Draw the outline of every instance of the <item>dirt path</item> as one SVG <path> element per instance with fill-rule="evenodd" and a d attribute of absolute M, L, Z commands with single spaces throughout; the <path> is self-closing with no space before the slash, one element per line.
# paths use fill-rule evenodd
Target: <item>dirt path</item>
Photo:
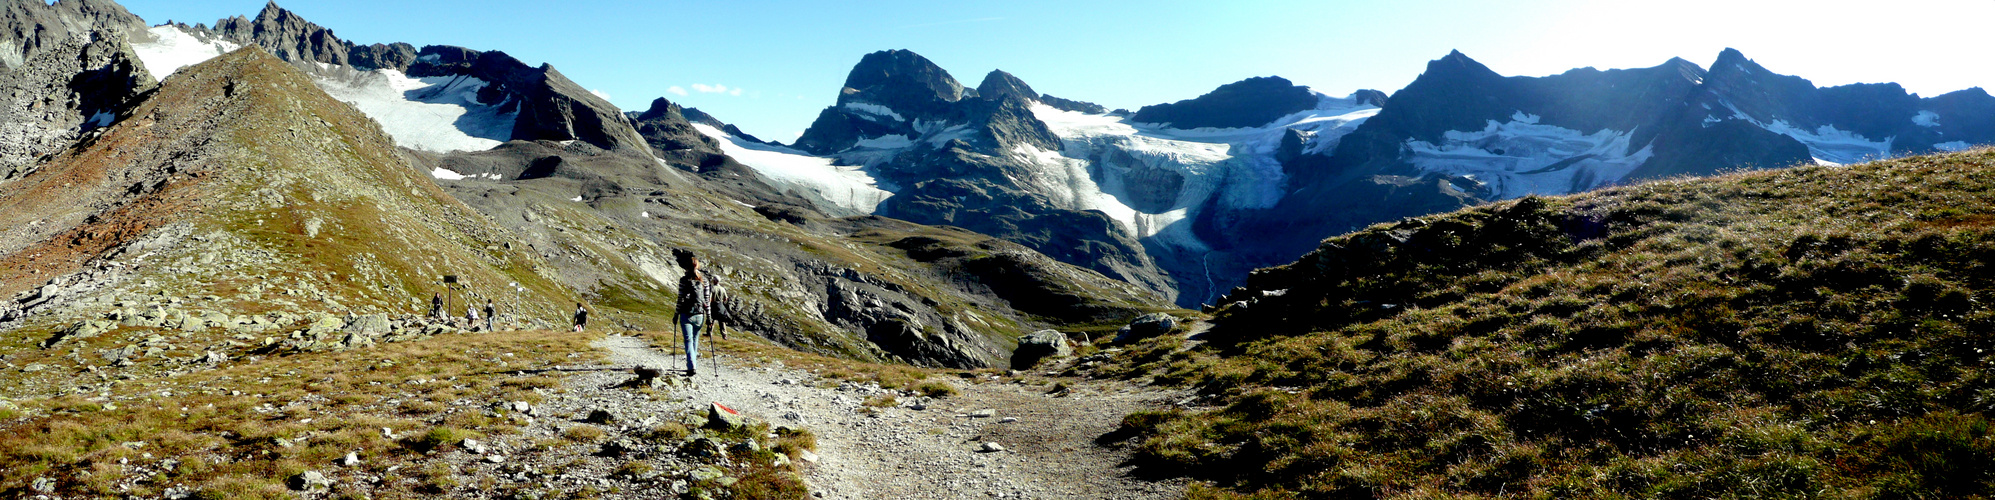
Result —
<path fill-rule="evenodd" d="M 1154 482 L 1128 477 L 1128 467 L 1118 467 L 1128 452 L 1095 445 L 1094 439 L 1115 429 L 1124 414 L 1170 401 L 1177 393 L 1135 389 L 1123 384 L 1065 381 L 1072 386 L 1067 397 L 1046 396 L 1044 387 L 1010 383 L 955 381 L 962 394 L 934 400 L 916 399 L 866 414 L 862 402 L 880 393 L 877 388 L 847 383 L 829 389 L 812 374 L 777 365 L 742 366 L 743 360 L 724 357 L 718 370 L 707 367 L 693 385 L 672 390 L 672 398 L 684 398 L 682 404 L 704 408 L 708 402 L 718 402 L 775 425 L 788 425 L 809 429 L 818 437 L 820 461 L 805 470 L 812 491 L 830 499 L 912 498 L 1105 498 L 1125 499 L 1176 498 L 1182 494 L 1182 482 Z M 611 336 L 597 343 L 615 363 L 678 367 L 681 362 L 633 337 Z M 979 452 L 984 442 L 997 443 L 1004 451 Z M 982 410 L 994 410 L 990 416 L 971 416 Z"/>

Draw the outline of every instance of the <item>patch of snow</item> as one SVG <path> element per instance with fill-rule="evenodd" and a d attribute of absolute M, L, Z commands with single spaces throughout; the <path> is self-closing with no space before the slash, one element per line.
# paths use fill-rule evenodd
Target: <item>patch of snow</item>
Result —
<path fill-rule="evenodd" d="M 433 169 L 430 173 L 431 176 L 436 179 L 447 180 L 461 180 L 467 177 L 454 171 L 439 167 Z"/>
<path fill-rule="evenodd" d="M 330 95 L 351 104 L 377 122 L 403 147 L 438 152 L 489 150 L 510 139 L 518 113 L 502 113 L 500 103 L 482 103 L 476 94 L 489 83 L 469 76 L 411 78 L 391 68 L 362 72 L 341 68 L 314 75 L 315 83 Z"/>
<path fill-rule="evenodd" d="M 1775 120 L 1771 123 L 1762 125 L 1767 130 L 1792 137 L 1807 146 L 1818 164 L 1852 164 L 1890 158 L 1893 138 L 1888 137 L 1881 141 L 1870 140 L 1857 133 L 1837 129 L 1830 125 L 1824 125 L 1812 131 L 1793 126 L 1782 120 Z"/>
<path fill-rule="evenodd" d="M 581 202 L 583 201 L 583 197 L 579 195 L 576 196 L 570 199 L 570 201 L 577 202 Z"/>
<path fill-rule="evenodd" d="M 238 44 L 219 40 L 205 42 L 173 25 L 154 26 L 148 30 L 155 40 L 149 42 L 133 44 L 132 48 L 148 71 L 162 81 L 181 68 L 200 63 L 242 47 Z"/>
<path fill-rule="evenodd" d="M 793 191 L 810 198 L 828 213 L 843 216 L 869 214 L 892 193 L 880 188 L 875 180 L 860 167 L 835 165 L 832 159 L 813 156 L 794 149 L 744 141 L 706 124 L 694 124 L 696 130 L 719 141 L 725 154 L 754 169 L 767 181 L 779 189 Z"/>
<path fill-rule="evenodd" d="M 1520 110 L 1514 112 L 1511 119 L 1514 122 L 1529 124 L 1537 124 L 1542 118 L 1538 115 L 1527 114 Z"/>
<path fill-rule="evenodd" d="M 870 117 L 890 117 L 896 122 L 906 122 L 905 118 L 887 106 L 877 104 L 854 101 L 846 103 L 843 107 L 853 110 Z"/>
<path fill-rule="evenodd" d="M 1950 141 L 1948 142 L 1934 144 L 1933 147 L 1941 151 L 1952 152 L 1964 151 L 1973 147 L 1973 146 L 1963 141 Z"/>
<path fill-rule="evenodd" d="M 1920 110 L 1912 119 L 1913 123 L 1922 127 L 1936 127 L 1940 126 L 1939 120 L 1940 116 L 1935 112 L 1927 110 Z"/>
<path fill-rule="evenodd" d="M 1439 143 L 1408 139 L 1407 147 L 1411 154 L 1409 161 L 1422 171 L 1472 177 L 1489 189 L 1495 197 L 1505 199 L 1534 194 L 1562 194 L 1589 189 L 1621 179 L 1652 156 L 1649 146 L 1630 152 L 1630 133 L 1606 129 L 1590 134 L 1551 125 L 1539 124 L 1535 116 L 1522 119 L 1514 115 L 1512 121 L 1500 123 L 1490 119 L 1481 131 L 1447 131 Z"/>
<path fill-rule="evenodd" d="M 646 211 L 641 211 L 640 216 L 643 218 L 651 218 L 650 214 Z"/>

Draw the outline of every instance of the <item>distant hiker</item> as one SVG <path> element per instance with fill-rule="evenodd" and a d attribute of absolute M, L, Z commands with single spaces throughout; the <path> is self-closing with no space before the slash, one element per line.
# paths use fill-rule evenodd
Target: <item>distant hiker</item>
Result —
<path fill-rule="evenodd" d="M 697 375 L 698 347 L 698 336 L 712 317 L 713 291 L 717 281 L 702 270 L 698 259 L 689 251 L 674 251 L 679 265 L 686 271 L 678 285 L 677 322 L 680 326 L 685 347 L 688 377 Z"/>
<path fill-rule="evenodd" d="M 467 306 L 466 317 L 466 323 L 465 328 L 476 331 L 479 320 L 479 316 L 478 312 L 474 306 Z"/>
<path fill-rule="evenodd" d="M 489 299 L 484 309 L 484 313 L 486 321 L 486 331 L 495 331 L 495 318 L 496 320 L 495 304 L 492 299 Z"/>
<path fill-rule="evenodd" d="M 587 319 L 587 312 L 582 303 L 578 302 L 576 310 L 573 317 L 573 332 L 582 332 L 585 326 Z"/>
<path fill-rule="evenodd" d="M 430 318 L 435 319 L 442 319 L 443 315 L 443 302 L 440 294 L 433 294 L 429 315 Z"/>

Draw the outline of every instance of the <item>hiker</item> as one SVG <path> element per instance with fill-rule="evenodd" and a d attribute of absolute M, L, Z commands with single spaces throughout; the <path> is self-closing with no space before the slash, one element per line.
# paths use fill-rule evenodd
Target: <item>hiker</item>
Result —
<path fill-rule="evenodd" d="M 435 319 L 442 319 L 443 315 L 443 302 L 440 294 L 433 294 L 429 315 L 430 318 Z"/>
<path fill-rule="evenodd" d="M 686 272 L 679 282 L 678 292 L 677 317 L 685 347 L 688 377 L 697 375 L 698 345 L 698 336 L 712 317 L 713 289 L 718 282 L 702 270 L 698 259 L 689 251 L 674 251 L 678 263 Z"/>
<path fill-rule="evenodd" d="M 576 310 L 573 317 L 573 332 L 582 332 L 587 320 L 587 312 L 582 303 L 578 302 Z"/>
<path fill-rule="evenodd" d="M 495 331 L 495 321 L 496 319 L 495 304 L 492 299 L 488 299 L 484 309 L 484 313 L 486 321 L 486 331 Z"/>
<path fill-rule="evenodd" d="M 465 328 L 469 329 L 473 331 L 477 331 L 477 326 L 479 322 L 479 317 L 478 312 L 475 307 L 467 305 L 466 316 L 466 323 Z"/>

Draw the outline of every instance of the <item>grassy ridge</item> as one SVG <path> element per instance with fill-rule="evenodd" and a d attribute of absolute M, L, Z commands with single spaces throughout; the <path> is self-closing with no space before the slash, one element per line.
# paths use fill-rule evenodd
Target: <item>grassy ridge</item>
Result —
<path fill-rule="evenodd" d="M 1995 441 L 1985 412 L 1995 408 L 1995 309 L 1995 152 L 1982 151 L 1835 168 L 1814 167 L 1639 185 L 1567 198 L 1535 198 L 1380 226 L 1330 240 L 1293 265 L 1260 271 L 1217 312 L 1205 356 L 1166 368 L 1220 405 L 1210 411 L 1145 413 L 1128 417 L 1128 430 L 1143 432 L 1138 459 L 1153 472 L 1190 475 L 1211 481 L 1193 497 L 1815 497 L 1985 497 L 1995 491 Z"/>

